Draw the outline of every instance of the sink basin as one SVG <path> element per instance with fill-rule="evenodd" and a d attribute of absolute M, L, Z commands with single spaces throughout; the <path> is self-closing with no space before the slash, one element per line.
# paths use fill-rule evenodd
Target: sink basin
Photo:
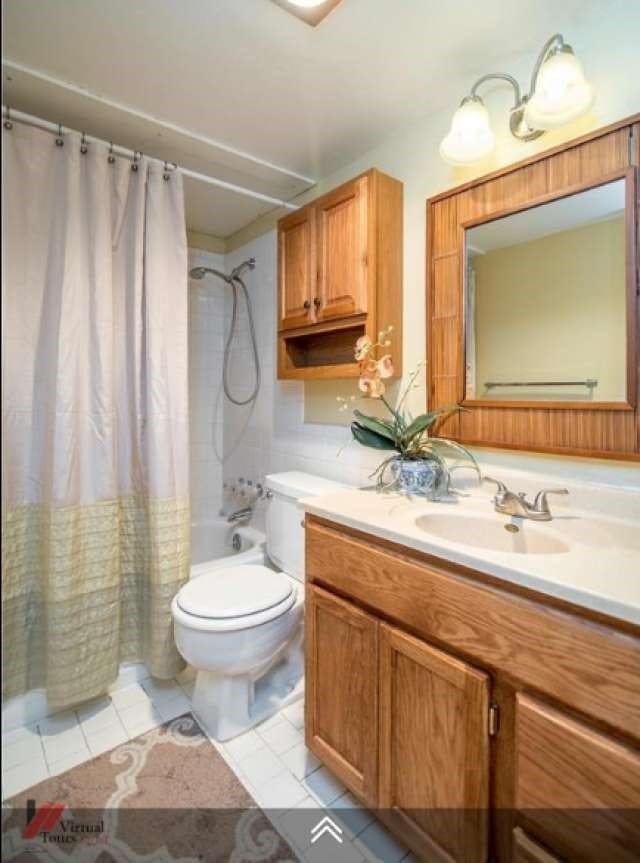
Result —
<path fill-rule="evenodd" d="M 545 527 L 521 520 L 517 522 L 506 521 L 501 517 L 491 518 L 469 515 L 456 515 L 443 513 L 421 515 L 416 520 L 416 525 L 426 533 L 434 537 L 459 544 L 495 551 L 519 554 L 557 554 L 569 552 L 569 546 Z"/>

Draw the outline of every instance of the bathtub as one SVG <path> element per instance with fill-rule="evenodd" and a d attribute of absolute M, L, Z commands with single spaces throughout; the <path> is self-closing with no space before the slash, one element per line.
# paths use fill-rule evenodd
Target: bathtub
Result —
<path fill-rule="evenodd" d="M 265 535 L 253 527 L 229 524 L 224 518 L 216 517 L 192 521 L 191 538 L 191 560 L 190 577 L 196 577 L 217 568 L 246 564 L 264 564 L 266 560 Z"/>

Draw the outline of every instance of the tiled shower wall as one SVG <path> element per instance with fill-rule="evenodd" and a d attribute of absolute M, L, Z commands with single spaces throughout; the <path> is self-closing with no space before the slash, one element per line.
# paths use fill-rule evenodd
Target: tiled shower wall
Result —
<path fill-rule="evenodd" d="M 192 506 L 195 519 L 217 514 L 221 506 L 223 481 L 241 478 L 261 481 L 270 471 L 301 470 L 353 484 L 363 483 L 376 464 L 375 455 L 350 443 L 350 435 L 346 427 L 305 424 L 303 417 L 303 383 L 276 380 L 276 234 L 273 230 L 226 256 L 191 250 L 191 266 L 205 264 L 227 272 L 249 257 L 256 258 L 256 270 L 245 272 L 244 277 L 251 298 L 261 369 L 261 387 L 255 403 L 243 406 L 233 405 L 222 393 L 222 374 L 225 337 L 229 330 L 232 311 L 232 291 L 220 281 L 211 278 L 190 281 L 190 398 Z M 255 378 L 247 313 L 244 298 L 239 297 L 238 326 L 230 355 L 229 382 L 232 394 L 243 400 L 251 393 Z M 351 393 L 355 383 L 345 381 L 345 394 Z"/>
<path fill-rule="evenodd" d="M 217 514 L 221 504 L 223 477 L 223 408 L 221 372 L 225 326 L 225 284 L 220 280 L 209 277 L 202 280 L 189 279 L 189 392 L 191 491 L 192 518 L 198 519 Z M 225 271 L 224 255 L 189 250 L 189 268 L 196 266 L 207 266 Z"/>
<path fill-rule="evenodd" d="M 377 463 L 376 455 L 350 442 L 350 433 L 344 426 L 318 425 L 304 423 L 303 386 L 301 382 L 276 380 L 276 231 L 270 231 L 224 257 L 224 266 L 226 273 L 250 256 L 256 259 L 256 270 L 244 272 L 252 303 L 261 368 L 261 385 L 258 397 L 253 405 L 235 406 L 224 398 L 224 478 L 231 479 L 240 477 L 261 481 L 266 473 L 290 470 L 300 470 L 353 484 L 363 484 Z M 254 369 L 246 308 L 242 299 L 239 308 L 239 326 L 231 356 L 229 380 L 234 394 L 244 399 L 251 391 L 254 380 Z M 227 290 L 225 297 L 225 326 L 229 325 L 232 301 L 231 291 Z M 355 382 L 345 380 L 345 394 L 355 393 Z M 219 384 L 222 372 L 220 367 L 217 380 Z"/>

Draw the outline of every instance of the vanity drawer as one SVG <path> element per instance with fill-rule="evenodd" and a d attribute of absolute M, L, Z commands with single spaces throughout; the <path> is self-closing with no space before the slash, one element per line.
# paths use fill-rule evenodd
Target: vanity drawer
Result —
<path fill-rule="evenodd" d="M 306 576 L 309 581 L 325 585 L 417 634 L 453 650 L 490 670 L 495 670 L 520 683 L 519 687 L 548 695 L 637 739 L 640 733 L 640 638 L 509 592 L 466 576 L 462 570 L 448 571 L 446 562 L 407 556 L 403 548 L 308 516 L 306 520 Z"/>
<path fill-rule="evenodd" d="M 529 825 L 565 858 L 598 863 L 630 863 L 640 858 L 640 751 L 615 741 L 591 727 L 527 695 L 518 694 L 516 701 L 516 807 Z"/>

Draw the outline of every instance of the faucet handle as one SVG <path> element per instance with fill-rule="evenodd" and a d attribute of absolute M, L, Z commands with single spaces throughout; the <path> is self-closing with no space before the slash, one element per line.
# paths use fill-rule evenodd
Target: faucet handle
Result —
<path fill-rule="evenodd" d="M 491 482 L 497 485 L 497 494 L 501 494 L 506 493 L 508 489 L 504 483 L 485 474 L 482 478 L 483 481 Z"/>
<path fill-rule="evenodd" d="M 564 488 L 558 488 L 556 489 L 544 489 L 538 492 L 534 500 L 533 509 L 537 512 L 549 512 L 549 508 L 547 498 L 547 494 L 553 494 L 568 495 L 569 493 L 568 489 Z"/>

